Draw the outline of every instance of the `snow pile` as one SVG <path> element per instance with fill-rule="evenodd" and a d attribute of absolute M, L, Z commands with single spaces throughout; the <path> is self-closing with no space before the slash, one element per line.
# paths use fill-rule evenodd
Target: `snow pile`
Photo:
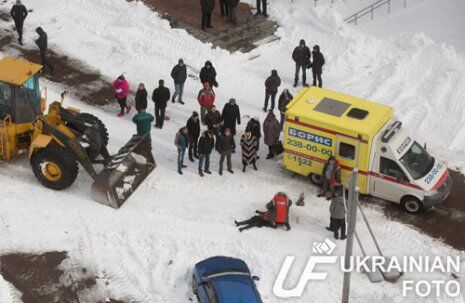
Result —
<path fill-rule="evenodd" d="M 217 176 L 218 154 L 212 156 L 212 176 L 200 178 L 197 173 L 197 163 L 189 165 L 182 177 L 176 173 L 176 150 L 173 144 L 174 135 L 198 106 L 195 100 L 200 83 L 189 80 L 185 88 L 185 106 L 169 104 L 168 111 L 170 118 L 163 130 L 153 130 L 152 135 L 157 168 L 118 212 L 90 200 L 91 178 L 83 172 L 71 188 L 63 192 L 55 192 L 42 188 L 34 178 L 26 158 L 2 164 L 0 172 L 2 191 L 0 198 L 0 252 L 18 251 L 68 250 L 71 257 L 95 263 L 95 270 L 103 277 L 101 283 L 108 282 L 108 292 L 118 298 L 129 298 L 138 302 L 186 302 L 192 295 L 190 288 L 191 270 L 195 262 L 216 255 L 228 255 L 243 258 L 261 279 L 257 286 L 265 302 L 284 302 L 272 295 L 272 286 L 286 255 L 295 255 L 297 260 L 288 283 L 294 286 L 316 240 L 322 242 L 331 235 L 323 229 L 328 223 L 328 202 L 315 197 L 316 191 L 305 178 L 297 177 L 276 167 L 274 161 L 265 161 L 266 146 L 260 152 L 259 171 L 240 172 L 240 153 L 233 156 L 235 175 Z M 462 110 L 465 93 L 465 62 L 452 48 L 437 44 L 421 33 L 396 35 L 381 39 L 369 36 L 343 24 L 341 15 L 327 6 L 313 7 L 313 0 L 282 0 L 270 2 L 270 15 L 282 25 L 277 33 L 282 39 L 260 47 L 249 54 L 229 53 L 201 43 L 182 30 L 174 30 L 140 2 L 115 0 L 89 0 L 59 1 L 35 0 L 33 13 L 27 20 L 27 27 L 42 25 L 49 35 L 50 45 L 93 66 L 110 79 L 124 72 L 134 88 L 141 81 L 151 90 L 161 77 L 167 80 L 172 67 L 180 57 L 198 70 L 206 60 L 211 60 L 218 72 L 217 102 L 220 108 L 231 97 L 235 97 L 243 114 L 264 116 L 260 111 L 264 95 L 264 80 L 272 69 L 277 69 L 283 80 L 282 88 L 292 86 L 294 69 L 290 58 L 293 48 L 303 36 L 311 47 L 318 42 L 328 62 L 323 75 L 326 87 L 395 106 L 399 118 L 415 131 L 420 140 L 435 148 L 463 153 L 465 149 L 465 115 Z M 370 208 L 368 212 L 387 255 L 465 255 L 399 223 L 388 221 L 378 210 Z M 261 229 L 239 234 L 233 224 L 233 219 L 247 219 L 264 206 L 277 190 L 284 190 L 295 200 L 301 191 L 308 197 L 304 208 L 291 209 L 292 231 Z M 357 274 L 353 276 L 352 298 L 354 302 L 424 302 L 425 298 L 401 298 L 401 284 L 368 284 L 365 275 Z M 116 110 L 105 108 L 96 109 L 78 102 L 71 103 L 101 118 L 108 127 L 110 135 L 110 152 L 116 151 L 130 139 L 135 129 L 129 117 L 116 118 Z M 335 302 L 339 300 L 342 276 L 337 268 L 330 268 L 326 282 L 309 284 L 302 298 L 285 302 Z M 446 279 L 442 273 L 428 274 L 406 274 L 402 279 Z M 51 90 L 51 100 L 57 99 L 62 88 L 43 81 Z M 463 298 L 441 298 L 441 302 L 463 302 Z M 336 255 L 344 254 L 343 242 L 337 242 Z M 24 40 L 29 41 L 35 36 L 29 29 Z M 368 238 L 367 230 L 360 229 L 360 236 Z M 4 10 L 12 3 L 2 3 L 0 8 Z M 0 290 L 9 289 L 2 281 Z M 428 298 L 428 302 L 437 302 L 435 298 Z"/>

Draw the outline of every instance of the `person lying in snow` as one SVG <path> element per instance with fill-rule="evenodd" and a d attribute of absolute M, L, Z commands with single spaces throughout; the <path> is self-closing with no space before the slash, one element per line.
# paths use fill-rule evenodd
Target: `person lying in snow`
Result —
<path fill-rule="evenodd" d="M 287 230 L 291 229 L 289 222 L 289 208 L 292 204 L 292 202 L 284 192 L 278 192 L 274 197 L 267 205 L 267 211 L 263 212 L 256 210 L 257 215 L 247 220 L 240 222 L 235 221 L 236 226 L 245 226 L 238 229 L 241 233 L 244 230 L 249 229 L 255 227 L 259 227 L 259 228 L 264 226 L 269 227 L 276 228 L 281 225 L 286 226 Z"/>

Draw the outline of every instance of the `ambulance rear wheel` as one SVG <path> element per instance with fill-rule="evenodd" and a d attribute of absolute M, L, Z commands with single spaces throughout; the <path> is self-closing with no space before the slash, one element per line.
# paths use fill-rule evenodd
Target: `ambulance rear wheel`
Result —
<path fill-rule="evenodd" d="M 421 213 L 424 209 L 424 207 L 421 201 L 420 202 L 417 198 L 411 197 L 404 197 L 402 200 L 401 204 L 405 211 L 409 213 L 410 214 L 417 214 Z"/>
<path fill-rule="evenodd" d="M 323 176 L 319 175 L 320 174 L 311 173 L 310 176 L 310 178 L 312 182 L 313 183 L 318 186 L 322 186 L 323 184 Z"/>

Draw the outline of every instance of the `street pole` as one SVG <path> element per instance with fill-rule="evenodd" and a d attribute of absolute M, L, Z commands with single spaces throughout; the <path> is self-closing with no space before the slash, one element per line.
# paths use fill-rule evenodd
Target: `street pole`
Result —
<path fill-rule="evenodd" d="M 349 269 L 351 266 L 351 259 L 353 255 L 353 248 L 356 225 L 357 211 L 358 191 L 359 191 L 357 182 L 358 178 L 358 166 L 354 166 L 349 182 L 349 196 L 347 208 L 348 208 L 348 230 L 346 248 L 344 264 L 345 262 L 345 269 Z M 346 271 L 348 272 L 344 272 L 343 285 L 342 299 L 342 303 L 349 303 L 350 288 L 351 276 L 351 271 Z"/>

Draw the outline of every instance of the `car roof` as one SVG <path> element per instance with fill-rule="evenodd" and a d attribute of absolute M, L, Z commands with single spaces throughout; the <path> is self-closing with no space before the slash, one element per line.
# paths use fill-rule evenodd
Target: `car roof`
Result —
<path fill-rule="evenodd" d="M 224 303 L 261 303 L 260 297 L 257 291 L 254 283 L 250 275 L 238 274 L 232 273 L 228 275 L 223 275 L 217 276 L 211 279 L 212 284 L 216 291 L 218 298 L 219 302 Z"/>
<path fill-rule="evenodd" d="M 250 274 L 250 271 L 246 263 L 242 260 L 234 258 L 221 256 L 212 257 L 207 259 L 200 262 L 195 265 L 196 270 L 201 278 L 206 277 L 210 275 L 225 272 L 242 272 Z"/>
<path fill-rule="evenodd" d="M 42 68 L 42 66 L 34 63 L 23 60 L 10 57 L 5 57 L 0 60 L 0 82 L 11 84 L 16 86 L 20 86 L 24 84 L 30 77 L 38 73 Z"/>

